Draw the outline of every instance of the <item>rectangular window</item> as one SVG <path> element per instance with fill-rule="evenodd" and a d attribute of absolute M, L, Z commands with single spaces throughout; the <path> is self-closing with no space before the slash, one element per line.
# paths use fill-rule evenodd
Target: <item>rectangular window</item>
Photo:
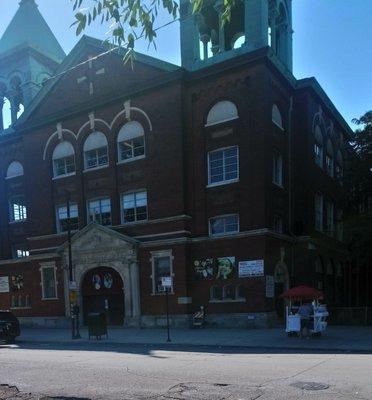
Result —
<path fill-rule="evenodd" d="M 322 232 L 323 230 L 323 198 L 322 194 L 318 193 L 316 193 L 314 199 L 315 219 L 315 229 L 318 231 Z"/>
<path fill-rule="evenodd" d="M 322 168 L 323 168 L 323 151 L 321 146 L 317 143 L 315 143 L 314 146 L 314 153 L 315 163 Z"/>
<path fill-rule="evenodd" d="M 138 192 L 123 194 L 122 199 L 122 223 L 126 223 L 147 220 L 148 216 L 147 209 L 147 191 L 140 191 Z"/>
<path fill-rule="evenodd" d="M 152 261 L 152 276 L 153 294 L 159 294 L 164 293 L 165 290 L 162 285 L 162 277 L 173 277 L 172 270 L 172 265 L 173 259 L 172 252 L 167 250 L 167 251 L 152 252 L 151 263 Z M 170 291 L 173 292 L 173 286 Z"/>
<path fill-rule="evenodd" d="M 283 233 L 283 220 L 281 216 L 277 215 L 275 216 L 274 217 L 274 231 L 277 233 Z"/>
<path fill-rule="evenodd" d="M 14 222 L 23 221 L 27 219 L 27 209 L 25 203 L 25 199 L 23 195 L 18 195 L 20 196 L 12 196 L 9 200 L 9 220 L 10 222 Z"/>
<path fill-rule="evenodd" d="M 57 207 L 57 231 L 60 232 L 67 232 L 68 228 L 68 226 L 67 205 L 61 205 Z M 76 203 L 70 203 L 70 229 L 73 230 L 78 230 L 78 207 Z"/>
<path fill-rule="evenodd" d="M 210 218 L 209 223 L 209 232 L 211 236 L 214 236 L 227 234 L 231 234 L 239 232 L 239 218 L 238 214 L 233 214 L 229 215 L 226 215 Z"/>
<path fill-rule="evenodd" d="M 336 230 L 337 240 L 341 241 L 342 243 L 343 239 L 343 211 L 341 210 L 337 210 L 336 215 Z"/>
<path fill-rule="evenodd" d="M 333 177 L 334 173 L 334 166 L 332 157 L 331 157 L 328 155 L 326 155 L 326 166 L 327 174 L 332 177 Z"/>
<path fill-rule="evenodd" d="M 334 235 L 334 204 L 331 202 L 326 202 L 326 214 L 327 218 L 326 220 L 327 222 L 326 227 L 326 231 L 327 235 L 332 236 Z"/>
<path fill-rule="evenodd" d="M 107 146 L 105 146 L 100 148 L 91 150 L 85 152 L 85 160 L 86 166 L 85 164 L 86 169 L 88 169 L 93 168 L 109 164 L 108 163 L 108 151 Z"/>
<path fill-rule="evenodd" d="M 239 176 L 239 160 L 238 147 L 234 146 L 229 148 L 213 151 L 208 154 L 208 184 L 211 185 L 215 184 L 226 183 L 238 180 Z"/>
<path fill-rule="evenodd" d="M 29 256 L 30 254 L 28 250 L 17 248 L 17 246 L 16 246 L 14 247 L 13 248 L 13 258 L 24 258 Z"/>
<path fill-rule="evenodd" d="M 40 272 L 41 270 L 41 276 L 42 282 L 41 280 L 42 288 L 42 298 L 45 299 L 56 299 L 57 297 L 56 276 L 56 271 L 55 266 L 44 266 L 46 267 L 41 267 Z"/>
<path fill-rule="evenodd" d="M 74 155 L 72 155 L 67 157 L 56 159 L 54 161 L 54 176 L 60 176 L 68 174 L 75 172 L 75 164 Z"/>
<path fill-rule="evenodd" d="M 88 201 L 88 218 L 89 222 L 96 222 L 102 225 L 111 225 L 111 202 L 109 198 L 104 198 L 106 199 L 102 199 L 92 200 Z"/>
<path fill-rule="evenodd" d="M 144 156 L 145 152 L 144 136 L 141 136 L 128 140 L 119 143 L 119 152 L 120 160 L 123 161 L 139 157 Z"/>
<path fill-rule="evenodd" d="M 283 186 L 283 162 L 282 157 L 279 153 L 275 152 L 274 151 L 273 158 L 273 183 L 280 186 Z"/>

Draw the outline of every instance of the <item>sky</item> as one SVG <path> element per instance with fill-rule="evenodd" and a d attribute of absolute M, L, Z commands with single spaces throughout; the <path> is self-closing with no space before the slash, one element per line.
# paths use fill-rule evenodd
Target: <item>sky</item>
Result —
<path fill-rule="evenodd" d="M 311 76 L 315 77 L 348 123 L 353 127 L 350 120 L 361 116 L 367 111 L 372 109 L 372 0 L 293 0 L 293 43 L 294 74 L 297 79 Z M 73 48 L 78 39 L 75 35 L 75 29 L 69 27 L 74 20 L 71 0 L 36 0 L 41 12 L 67 54 Z M 179 33 L 179 25 L 177 22 L 158 31 L 157 49 L 149 48 L 144 40 L 136 42 L 136 50 L 162 59 L 180 65 Z M 19 0 L 0 0 L 0 37 L 18 8 Z M 97 23 L 85 31 L 85 34 L 105 40 L 109 25 L 101 26 Z M 157 22 L 157 26 L 161 26 L 170 19 L 163 14 Z M 93 4 L 93 0 L 85 0 L 86 4 Z"/>

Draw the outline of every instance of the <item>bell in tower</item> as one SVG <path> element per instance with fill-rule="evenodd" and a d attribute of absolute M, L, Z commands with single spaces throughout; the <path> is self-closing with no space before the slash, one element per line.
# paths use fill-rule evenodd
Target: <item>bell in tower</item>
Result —
<path fill-rule="evenodd" d="M 230 22 L 222 26 L 223 0 L 205 0 L 201 12 L 192 15 L 192 4 L 187 0 L 181 0 L 181 45 L 182 65 L 189 70 L 196 70 L 263 47 L 271 46 L 280 61 L 288 70 L 292 71 L 292 39 L 291 0 L 237 0 L 232 10 Z"/>

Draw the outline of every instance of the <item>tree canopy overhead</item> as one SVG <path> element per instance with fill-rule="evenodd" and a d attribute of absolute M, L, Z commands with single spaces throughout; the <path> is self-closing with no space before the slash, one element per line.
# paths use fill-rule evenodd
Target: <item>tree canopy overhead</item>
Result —
<path fill-rule="evenodd" d="M 157 36 L 157 30 L 161 28 L 155 25 L 159 12 L 164 10 L 170 17 L 169 23 L 179 18 L 179 2 L 172 0 L 69 0 L 74 3 L 73 8 L 75 12 L 75 20 L 72 25 L 76 27 L 76 36 L 84 31 L 86 27 L 98 21 L 101 24 L 106 23 L 110 25 L 110 29 L 107 41 L 115 46 L 127 48 L 126 59 L 130 58 L 133 54 L 136 39 L 143 38 L 148 41 L 148 45 L 155 45 L 155 41 Z M 235 0 L 223 0 L 222 5 L 222 18 L 221 23 L 224 24 L 230 21 L 231 14 L 231 10 L 235 3 Z M 190 0 L 192 7 L 194 13 L 199 12 L 203 5 L 204 0 Z"/>

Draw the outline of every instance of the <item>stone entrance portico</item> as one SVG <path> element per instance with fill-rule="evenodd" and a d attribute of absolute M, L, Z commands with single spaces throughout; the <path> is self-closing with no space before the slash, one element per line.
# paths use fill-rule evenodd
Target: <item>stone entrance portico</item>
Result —
<path fill-rule="evenodd" d="M 137 259 L 137 252 L 138 242 L 131 238 L 121 234 L 113 230 L 94 223 L 92 223 L 72 237 L 72 255 L 73 273 L 74 279 L 77 284 L 79 306 L 82 311 L 82 283 L 85 275 L 89 270 L 99 267 L 110 267 L 118 272 L 123 282 L 125 319 L 123 323 L 127 326 L 135 326 L 140 324 L 140 301 L 139 278 L 139 271 Z M 64 270 L 65 304 L 65 310 L 66 316 L 70 316 L 70 305 L 68 292 L 69 284 L 68 257 L 68 244 L 66 243 L 58 249 L 62 256 L 62 262 Z"/>

